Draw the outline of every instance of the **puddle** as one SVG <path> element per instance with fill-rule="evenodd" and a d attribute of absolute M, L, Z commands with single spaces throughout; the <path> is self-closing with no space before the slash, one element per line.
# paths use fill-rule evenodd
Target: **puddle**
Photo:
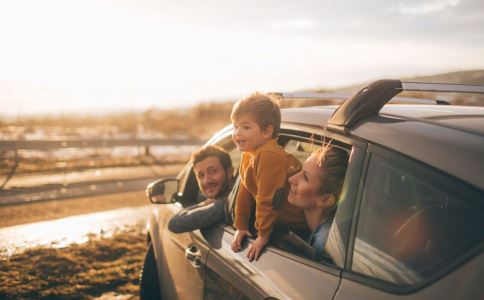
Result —
<path fill-rule="evenodd" d="M 145 230 L 146 221 L 152 208 L 150 205 L 140 207 L 126 208 L 75 216 L 49 221 L 40 222 L 1 228 L 0 231 L 0 256 L 9 256 L 15 253 L 19 253 L 28 248 L 39 246 L 47 246 L 61 248 L 73 243 L 83 243 L 88 241 L 90 237 L 109 237 L 119 231 Z"/>

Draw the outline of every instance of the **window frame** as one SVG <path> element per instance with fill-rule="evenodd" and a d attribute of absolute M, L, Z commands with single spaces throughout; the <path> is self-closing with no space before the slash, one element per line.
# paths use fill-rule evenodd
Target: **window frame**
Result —
<path fill-rule="evenodd" d="M 291 139 L 305 141 L 313 139 L 317 136 L 324 137 L 328 139 L 352 148 L 351 153 L 350 161 L 348 165 L 348 170 L 352 170 L 346 174 L 343 190 L 346 189 L 345 208 L 352 217 L 348 220 L 349 225 L 346 231 L 341 233 L 343 241 L 343 247 L 345 252 L 343 256 L 343 261 L 342 265 L 332 264 L 327 264 L 320 262 L 314 262 L 317 264 L 343 271 L 348 267 L 348 262 L 352 251 L 352 240 L 353 228 L 355 224 L 357 202 L 360 195 L 360 188 L 362 185 L 366 164 L 367 142 L 356 137 L 350 137 L 346 135 L 341 135 L 320 127 L 306 126 L 298 124 L 282 124 L 280 135 L 286 136 L 287 139 Z M 333 222 L 341 222 L 341 214 L 337 213 L 342 210 L 339 207 Z M 321 139 L 314 139 L 322 144 Z M 299 257 L 312 261 L 301 256 Z M 354 185 L 349 186 L 350 182 Z"/>
<path fill-rule="evenodd" d="M 390 283 L 374 277 L 351 271 L 353 260 L 354 247 L 362 202 L 365 189 L 365 185 L 370 165 L 372 155 L 375 154 L 381 157 L 399 165 L 405 165 L 405 162 L 418 165 L 419 168 L 424 168 L 429 171 L 453 182 L 455 186 L 465 186 L 467 191 L 472 190 L 483 193 L 482 191 L 455 177 L 415 159 L 398 152 L 376 144 L 368 143 L 362 174 L 356 200 L 348 250 L 348 253 L 345 267 L 342 273 L 342 278 L 350 280 L 388 293 L 402 295 L 415 293 L 425 288 L 461 267 L 469 261 L 477 257 L 484 249 L 484 240 L 474 245 L 461 254 L 454 260 L 431 276 L 414 285 L 398 285 Z"/>
<path fill-rule="evenodd" d="M 352 157 L 353 161 L 352 165 L 353 169 L 351 173 L 347 174 L 343 188 L 348 185 L 348 182 L 356 183 L 350 187 L 346 187 L 348 190 L 346 201 L 347 209 L 351 214 L 354 210 L 363 164 L 365 157 L 366 143 L 359 140 L 353 139 L 326 131 L 318 127 L 290 124 L 282 124 L 277 142 L 284 148 L 289 140 L 294 140 L 306 142 L 313 140 L 318 144 L 331 140 L 342 147 L 356 153 Z M 342 233 L 342 239 L 344 239 L 344 247 L 343 264 L 341 265 L 327 263 L 314 261 L 301 255 L 297 255 L 279 248 L 275 245 L 271 244 L 268 245 L 268 250 L 310 266 L 321 266 L 317 268 L 335 275 L 339 275 L 346 265 L 349 251 L 350 239 L 354 216 L 349 221 L 350 223 L 347 231 Z M 235 205 L 235 195 L 232 200 L 229 196 L 228 209 L 229 213 L 228 220 L 231 220 L 231 214 L 233 213 Z M 231 129 L 222 137 L 212 142 L 221 146 L 225 146 L 227 143 L 220 143 L 231 133 Z M 225 226 L 225 232 L 235 233 L 235 230 L 229 221 Z M 320 140 L 324 135 L 327 140 Z M 236 178 L 238 180 L 238 173 Z"/>

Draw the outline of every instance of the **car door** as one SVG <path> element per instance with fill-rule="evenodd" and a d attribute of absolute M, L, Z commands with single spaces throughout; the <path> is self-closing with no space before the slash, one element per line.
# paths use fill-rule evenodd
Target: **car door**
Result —
<path fill-rule="evenodd" d="M 180 174 L 180 190 L 182 195 L 177 203 L 157 206 L 158 229 L 159 235 L 158 239 L 159 247 L 157 249 L 158 272 L 161 284 L 161 292 L 164 299 L 203 299 L 205 271 L 205 263 L 209 248 L 199 230 L 180 234 L 172 233 L 168 228 L 168 223 L 171 217 L 179 212 L 182 208 L 182 203 L 185 207 L 197 202 L 198 191 L 190 163 Z"/>
<path fill-rule="evenodd" d="M 368 147 L 366 179 L 362 180 L 361 191 L 361 202 L 359 206 L 357 223 L 353 228 L 351 248 L 346 269 L 343 273 L 342 283 L 336 295 L 335 300 L 354 299 L 483 299 L 482 277 L 484 273 L 484 256 L 482 252 L 482 243 L 484 236 L 484 196 L 483 192 L 459 180 L 419 162 L 378 146 Z"/>
<path fill-rule="evenodd" d="M 277 299 L 332 299 L 339 284 L 340 270 L 331 266 L 327 266 L 269 246 L 258 261 L 250 263 L 246 257 L 247 253 L 247 245 L 239 253 L 234 253 L 230 247 L 235 231 L 231 228 L 219 226 L 216 230 L 212 231 L 206 237 L 213 247 L 207 262 L 207 284 L 206 299 L 264 299 L 269 297 Z"/>
<path fill-rule="evenodd" d="M 207 243 L 206 234 L 210 232 L 212 227 L 202 230 L 196 230 L 189 232 L 177 234 L 171 232 L 168 228 L 168 223 L 172 216 L 178 213 L 182 208 L 195 204 L 204 199 L 199 189 L 193 170 L 192 164 L 188 163 L 178 176 L 179 182 L 179 193 L 176 203 L 158 206 L 157 212 L 159 231 L 158 244 L 161 246 L 157 249 L 158 273 L 160 277 L 161 287 L 161 292 L 164 299 L 204 299 L 205 273 L 206 269 L 205 265 L 208 254 L 211 246 Z M 229 151 L 234 168 L 236 169 L 240 160 L 240 153 L 236 150 L 231 138 L 230 132 L 223 131 L 208 143 L 217 144 Z"/>
<path fill-rule="evenodd" d="M 335 263 L 320 263 L 305 257 L 301 254 L 281 249 L 274 245 L 269 245 L 258 261 L 250 262 L 246 259 L 248 244 L 244 246 L 241 252 L 235 253 L 231 250 L 231 243 L 236 230 L 231 226 L 218 226 L 215 230 L 206 233 L 206 238 L 212 248 L 208 256 L 206 274 L 206 299 L 264 299 L 268 298 L 283 299 L 333 299 L 340 283 L 342 268 Z M 285 145 L 287 151 L 304 160 L 310 152 L 319 146 L 317 141 L 324 140 L 309 134 L 303 134 L 306 138 L 298 137 L 299 132 L 293 132 L 287 136 L 281 135 L 280 143 Z M 357 148 L 352 154 L 353 167 L 355 176 L 347 176 L 348 182 L 345 181 L 345 197 L 354 198 L 355 189 L 348 190 L 348 186 L 357 186 L 365 152 Z M 341 241 L 347 239 L 341 238 L 333 238 L 331 243 L 335 243 L 334 249 L 339 249 L 338 255 L 344 258 Z M 229 203 L 234 201 L 235 191 L 229 199 Z M 352 204 L 352 201 L 344 201 L 344 203 Z M 338 263 L 344 265 L 344 259 Z M 312 136 L 309 141 L 307 136 Z M 334 231 L 333 236 L 338 233 Z M 249 243 L 253 242 L 252 238 Z"/>

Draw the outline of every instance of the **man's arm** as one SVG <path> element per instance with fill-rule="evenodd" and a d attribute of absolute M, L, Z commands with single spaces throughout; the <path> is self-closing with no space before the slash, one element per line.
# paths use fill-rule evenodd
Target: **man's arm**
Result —
<path fill-rule="evenodd" d="M 183 210 L 171 218 L 168 224 L 169 230 L 175 233 L 180 233 L 192 231 L 198 229 L 204 228 L 216 223 L 225 221 L 225 209 L 226 197 L 216 199 L 211 203 L 204 205 L 196 205 Z"/>

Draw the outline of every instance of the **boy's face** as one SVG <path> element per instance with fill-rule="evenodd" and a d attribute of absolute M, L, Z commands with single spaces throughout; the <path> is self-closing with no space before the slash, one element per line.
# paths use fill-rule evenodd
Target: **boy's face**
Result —
<path fill-rule="evenodd" d="M 274 126 L 270 125 L 263 131 L 252 115 L 248 114 L 243 114 L 237 118 L 233 124 L 234 126 L 234 131 L 232 137 L 239 151 L 244 152 L 250 152 L 255 151 L 259 147 L 263 145 L 272 138 L 273 127 Z"/>

